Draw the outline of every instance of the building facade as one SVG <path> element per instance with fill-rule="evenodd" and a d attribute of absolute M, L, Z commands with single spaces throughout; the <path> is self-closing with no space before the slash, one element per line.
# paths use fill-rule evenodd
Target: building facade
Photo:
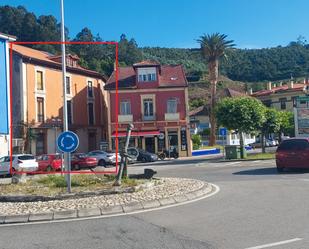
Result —
<path fill-rule="evenodd" d="M 62 129 L 63 107 L 63 94 L 61 60 L 61 56 L 55 56 L 45 52 L 14 44 L 13 49 L 13 136 L 17 145 L 19 140 L 24 142 L 23 146 L 14 147 L 16 153 L 25 151 L 37 155 L 47 153 L 53 153 L 57 152 L 56 140 Z M 99 149 L 99 145 L 102 140 L 106 140 L 106 127 L 107 105 L 103 90 L 106 81 L 104 76 L 96 72 L 82 68 L 78 63 L 79 57 L 68 54 L 66 60 L 67 65 L 66 86 L 67 107 L 69 130 L 76 132 L 80 139 L 80 144 L 77 152 L 87 152 L 95 149 Z"/>
<path fill-rule="evenodd" d="M 119 147 L 123 146 L 125 141 L 126 129 L 129 123 L 133 124 L 134 128 L 130 142 L 130 146 L 138 147 L 150 152 L 157 153 L 167 148 L 176 149 L 180 156 L 191 156 L 191 145 L 188 109 L 188 86 L 184 72 L 181 65 L 161 65 L 155 62 L 149 61 L 144 61 L 129 67 L 120 67 L 118 70 L 118 103 L 116 100 L 116 72 L 115 70 L 107 82 L 105 88 L 108 92 L 109 104 L 108 124 L 109 140 L 110 149 L 115 149 L 116 125 L 118 119 L 118 129 Z"/>
<path fill-rule="evenodd" d="M 9 41 L 14 41 L 15 37 L 0 33 L 0 90 L 0 121 L 1 119 L 0 126 L 0 157 L 8 155 L 10 150 L 10 73 L 9 50 Z"/>
<path fill-rule="evenodd" d="M 289 111 L 293 111 L 293 109 L 296 105 L 296 98 L 299 97 L 306 96 L 308 93 L 308 83 L 305 79 L 303 82 L 293 83 L 295 82 L 291 81 L 284 85 L 281 83 L 275 84 L 271 82 L 267 82 L 267 89 L 255 92 L 250 93 L 251 96 L 257 98 L 262 101 L 265 106 L 277 109 L 278 110 Z"/>

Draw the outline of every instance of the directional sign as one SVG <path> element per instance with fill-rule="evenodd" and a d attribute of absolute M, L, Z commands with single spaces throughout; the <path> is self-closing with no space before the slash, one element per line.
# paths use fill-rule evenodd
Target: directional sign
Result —
<path fill-rule="evenodd" d="M 224 128 L 219 128 L 219 134 L 222 136 L 226 136 L 227 134 L 227 129 L 223 127 Z"/>
<path fill-rule="evenodd" d="M 75 151 L 78 147 L 79 145 L 79 141 L 78 137 L 74 132 L 68 131 L 67 132 L 63 132 L 58 136 L 57 141 L 57 145 L 59 150 L 63 152 L 71 152 Z"/>

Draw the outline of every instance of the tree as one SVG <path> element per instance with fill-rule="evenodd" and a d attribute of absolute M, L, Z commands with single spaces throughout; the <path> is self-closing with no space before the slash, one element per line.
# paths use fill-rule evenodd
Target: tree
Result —
<path fill-rule="evenodd" d="M 261 139 L 262 149 L 262 153 L 265 153 L 265 135 L 272 134 L 270 133 L 275 133 L 279 132 L 280 128 L 280 122 L 279 111 L 275 110 L 277 109 L 270 108 L 266 108 L 265 115 L 265 120 L 262 125 L 260 130 L 261 132 Z"/>
<path fill-rule="evenodd" d="M 209 35 L 209 34 L 201 36 L 198 40 L 200 44 L 203 56 L 207 60 L 208 66 L 209 80 L 211 84 L 211 93 L 210 116 L 210 122 L 211 126 L 210 139 L 209 144 L 211 146 L 215 145 L 216 139 L 215 133 L 216 129 L 216 122 L 214 110 L 216 103 L 216 98 L 215 100 L 216 92 L 216 87 L 218 79 L 219 59 L 225 55 L 228 48 L 232 48 L 234 45 L 232 40 L 226 40 L 227 35 L 216 33 Z"/>
<path fill-rule="evenodd" d="M 279 142 L 281 142 L 282 138 L 282 134 L 293 136 L 295 135 L 294 117 L 293 112 L 281 111 L 278 112 L 279 122 L 279 127 L 278 132 L 279 138 Z"/>
<path fill-rule="evenodd" d="M 233 130 L 238 132 L 240 137 L 241 157 L 244 158 L 244 146 L 243 135 L 244 133 L 251 134 L 259 130 L 262 125 L 265 121 L 265 116 L 266 108 L 260 100 L 254 98 L 248 97 L 240 97 L 236 98 L 225 98 L 220 101 L 215 109 L 215 113 L 217 118 L 218 124 L 225 127 L 229 130 Z"/>

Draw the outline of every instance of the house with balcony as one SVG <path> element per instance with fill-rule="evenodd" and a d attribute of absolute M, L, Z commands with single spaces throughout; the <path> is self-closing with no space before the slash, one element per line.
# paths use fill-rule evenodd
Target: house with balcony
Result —
<path fill-rule="evenodd" d="M 0 121 L 1 119 L 0 126 L 0 157 L 8 155 L 10 150 L 10 104 L 10 78 L 9 47 L 9 42 L 15 40 L 16 38 L 12 36 L 6 34 L 0 33 L 0 90 Z"/>
<path fill-rule="evenodd" d="M 132 66 L 118 68 L 118 86 L 116 89 L 116 71 L 113 72 L 106 84 L 105 88 L 108 92 L 108 100 L 109 104 L 108 117 L 108 133 L 110 148 L 115 150 L 116 136 L 116 130 L 118 127 L 118 140 L 120 149 L 124 145 L 126 133 L 126 129 L 129 123 L 135 125 L 131 135 L 130 146 L 135 146 L 150 152 L 157 153 L 167 148 L 175 149 L 179 152 L 180 156 L 191 156 L 191 146 L 188 105 L 188 85 L 182 65 L 162 65 L 153 61 L 143 61 Z M 116 92 L 116 91 L 118 91 L 118 98 Z"/>
<path fill-rule="evenodd" d="M 13 100 L 13 138 L 17 141 L 24 141 L 24 147 L 16 146 L 13 152 L 27 152 L 37 155 L 57 152 L 56 142 L 58 135 L 62 132 L 63 108 L 63 86 L 61 60 L 61 56 L 57 56 L 46 52 L 14 44 L 13 47 L 13 77 L 12 82 Z M 95 71 L 89 70 L 84 68 L 79 65 L 79 58 L 75 55 L 67 54 L 66 59 L 67 70 L 65 88 L 67 100 L 67 114 L 69 129 L 74 132 L 79 136 L 80 142 L 77 152 L 86 152 L 100 148 L 100 142 L 107 139 L 107 111 L 106 92 L 103 90 L 106 80 L 105 76 Z"/>

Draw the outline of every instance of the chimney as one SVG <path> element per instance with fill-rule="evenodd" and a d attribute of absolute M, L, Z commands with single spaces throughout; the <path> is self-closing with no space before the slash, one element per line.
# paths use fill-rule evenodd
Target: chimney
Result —
<path fill-rule="evenodd" d="M 281 81 L 279 84 L 280 88 L 281 87 L 283 86 L 283 82 Z"/>
<path fill-rule="evenodd" d="M 271 90 L 272 88 L 272 82 L 268 82 L 267 85 L 267 90 Z"/>
<path fill-rule="evenodd" d="M 253 89 L 251 88 L 249 88 L 249 95 L 252 95 L 253 93 Z"/>
<path fill-rule="evenodd" d="M 304 84 L 306 84 L 306 78 L 304 78 L 303 83 Z"/>
<path fill-rule="evenodd" d="M 288 88 L 292 88 L 290 89 L 294 88 L 294 81 L 291 79 L 288 83 Z"/>

